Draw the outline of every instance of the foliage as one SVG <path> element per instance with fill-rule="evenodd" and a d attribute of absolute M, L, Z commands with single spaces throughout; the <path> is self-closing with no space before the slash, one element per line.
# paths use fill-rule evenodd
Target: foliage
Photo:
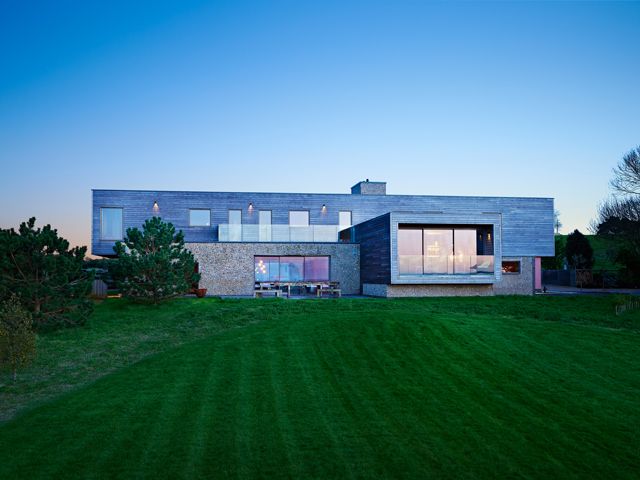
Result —
<path fill-rule="evenodd" d="M 638 478 L 637 427 L 640 422 L 638 370 L 640 309 L 616 316 L 614 299 L 607 296 L 533 296 L 525 297 L 319 300 L 179 299 L 151 308 L 120 299 L 109 299 L 97 306 L 89 328 L 54 332 L 39 337 L 38 369 L 46 369 L 45 381 L 74 385 L 74 390 L 42 399 L 42 383 L 18 377 L 31 391 L 26 408 L 11 421 L 0 425 L 0 444 L 11 446 L 0 450 L 0 478 L 74 478 L 216 478 L 220 477 L 319 478 Z"/>
<path fill-rule="evenodd" d="M 119 258 L 113 275 L 123 296 L 139 302 L 157 303 L 188 292 L 199 279 L 199 274 L 195 272 L 195 261 L 192 253 L 184 247 L 184 234 L 180 231 L 176 233 L 175 227 L 170 223 L 163 222 L 160 217 L 154 217 L 145 221 L 142 231 L 136 228 L 128 228 L 123 242 L 117 242 L 114 249 Z"/>
<path fill-rule="evenodd" d="M 12 295 L 9 299 L 0 305 L 0 365 L 11 370 L 15 382 L 17 375 L 17 370 L 22 367 L 27 366 L 34 359 L 36 351 L 36 337 L 33 328 L 32 316 L 28 311 L 24 309 L 15 295 Z"/>
<path fill-rule="evenodd" d="M 610 184 L 619 196 L 610 198 L 602 203 L 599 208 L 598 217 L 593 223 L 592 228 L 598 236 L 617 239 L 617 248 L 613 254 L 614 260 L 625 266 L 625 271 L 621 273 L 621 283 L 634 286 L 640 284 L 640 146 L 626 155 L 614 171 L 614 178 Z"/>
<path fill-rule="evenodd" d="M 554 241 L 555 247 L 555 257 L 546 257 L 542 258 L 542 268 L 546 270 L 560 270 L 564 268 L 565 260 L 565 253 L 566 237 L 563 235 L 555 235 Z"/>
<path fill-rule="evenodd" d="M 578 269 L 590 269 L 593 265 L 594 261 L 593 256 L 593 250 L 587 238 L 577 229 L 575 231 L 567 236 L 565 251 L 568 264 L 572 267 Z"/>
<path fill-rule="evenodd" d="M 57 230 L 48 225 L 35 229 L 35 218 L 30 218 L 28 222 L 23 222 L 17 232 L 13 229 L 0 229 L 0 299 L 7 299 L 10 295 L 15 294 L 23 306 L 32 313 L 34 322 L 37 327 L 51 327 L 83 324 L 92 311 L 93 305 L 88 296 L 91 289 L 92 275 L 86 273 L 82 269 L 86 247 L 69 248 L 69 242 L 58 235 Z"/>

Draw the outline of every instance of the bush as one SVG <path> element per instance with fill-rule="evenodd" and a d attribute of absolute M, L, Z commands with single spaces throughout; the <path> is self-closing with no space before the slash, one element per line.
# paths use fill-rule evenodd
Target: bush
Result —
<path fill-rule="evenodd" d="M 160 217 L 154 217 L 145 221 L 142 232 L 136 228 L 129 228 L 123 241 L 116 243 L 114 250 L 118 255 L 114 276 L 122 295 L 138 302 L 158 303 L 164 300 L 189 292 L 193 284 L 198 282 L 200 276 L 195 271 L 195 261 L 191 252 L 184 247 L 184 236 L 181 230 L 177 234 L 175 228 L 171 223 L 164 223 Z"/>
<path fill-rule="evenodd" d="M 577 229 L 574 232 L 568 235 L 566 240 L 565 253 L 568 264 L 572 267 L 578 269 L 591 269 L 594 263 L 593 250 L 587 238 Z"/>
<path fill-rule="evenodd" d="M 23 222 L 17 232 L 13 229 L 0 229 L 0 300 L 6 300 L 15 294 L 22 306 L 32 313 L 34 324 L 38 327 L 72 326 L 84 323 L 93 310 L 93 305 L 88 296 L 91 290 L 92 275 L 83 271 L 83 259 L 86 252 L 86 247 L 69 248 L 69 242 L 58 235 L 56 230 L 47 225 L 42 228 L 35 228 L 35 218 L 30 218 L 28 222 Z"/>
<path fill-rule="evenodd" d="M 0 305 L 0 363 L 4 369 L 9 369 L 13 374 L 14 382 L 17 377 L 17 370 L 31 363 L 36 354 L 36 337 L 33 327 L 32 317 L 30 313 L 22 307 L 17 297 L 14 295 Z"/>

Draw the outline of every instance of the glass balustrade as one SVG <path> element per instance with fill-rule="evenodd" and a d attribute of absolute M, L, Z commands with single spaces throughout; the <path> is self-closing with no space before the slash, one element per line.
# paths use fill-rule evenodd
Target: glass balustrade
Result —
<path fill-rule="evenodd" d="M 294 243 L 298 242 L 302 243 L 309 242 L 339 242 L 339 234 L 340 225 L 316 225 L 304 226 L 244 224 L 220 224 L 218 230 L 218 240 L 224 242 L 290 242 Z"/>
<path fill-rule="evenodd" d="M 400 275 L 457 275 L 494 274 L 494 255 L 468 255 L 458 254 L 456 255 L 398 255 L 398 266 Z"/>

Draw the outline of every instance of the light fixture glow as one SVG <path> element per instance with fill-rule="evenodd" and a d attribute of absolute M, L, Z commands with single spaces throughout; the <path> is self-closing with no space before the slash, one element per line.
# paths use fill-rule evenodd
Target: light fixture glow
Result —
<path fill-rule="evenodd" d="M 249 208 L 249 211 L 253 210 L 253 205 L 251 201 L 249 204 L 248 210 Z"/>
<path fill-rule="evenodd" d="M 154 200 L 153 207 L 154 212 L 157 212 L 159 210 L 159 206 L 157 200 Z"/>
<path fill-rule="evenodd" d="M 322 211 L 325 212 L 326 212 L 327 209 L 326 204 L 323 204 L 322 207 Z"/>

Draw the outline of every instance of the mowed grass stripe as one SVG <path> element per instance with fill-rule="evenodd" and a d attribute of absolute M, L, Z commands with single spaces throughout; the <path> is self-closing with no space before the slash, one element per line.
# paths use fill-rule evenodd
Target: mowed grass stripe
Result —
<path fill-rule="evenodd" d="M 467 312 L 468 302 L 450 303 L 463 311 L 451 313 L 432 301 L 421 302 L 246 302 L 251 314 L 262 315 L 261 304 L 272 313 L 265 321 L 206 338 L 152 357 L 0 426 L 0 442 L 12 448 L 0 452 L 0 478 L 101 478 L 352 477 L 449 477 L 577 478 L 587 476 L 633 478 L 638 470 L 638 393 L 638 334 L 633 330 L 614 331 L 575 321 L 572 314 L 568 326 L 560 316 L 543 321 Z M 231 303 L 236 313 L 242 311 L 243 302 Z"/>

